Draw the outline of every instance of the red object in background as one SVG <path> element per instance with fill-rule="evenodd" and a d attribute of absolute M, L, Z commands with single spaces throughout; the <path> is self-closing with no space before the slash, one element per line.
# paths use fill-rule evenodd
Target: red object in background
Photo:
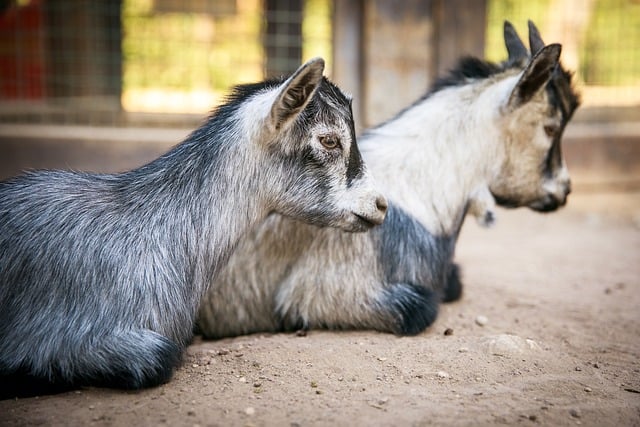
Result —
<path fill-rule="evenodd" d="M 45 72 L 42 0 L 33 0 L 22 6 L 13 4 L 4 10 L 0 10 L 0 99 L 41 99 L 45 97 L 44 73 Z"/>

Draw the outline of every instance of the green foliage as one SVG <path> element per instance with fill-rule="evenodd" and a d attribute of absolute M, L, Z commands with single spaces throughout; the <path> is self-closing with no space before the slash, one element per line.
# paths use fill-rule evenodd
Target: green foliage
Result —
<path fill-rule="evenodd" d="M 303 61 L 319 56 L 325 58 L 327 71 L 331 69 L 332 48 L 331 41 L 332 28 L 331 27 L 331 6 L 332 2 L 329 0 L 305 0 L 304 13 L 302 25 L 303 43 Z"/>
<path fill-rule="evenodd" d="M 221 16 L 193 13 L 160 13 L 153 10 L 153 2 L 149 0 L 124 0 L 123 21 L 124 88 L 169 88 L 177 90 L 211 89 L 217 91 L 224 91 L 234 84 L 260 79 L 263 55 L 261 41 L 261 15 L 258 1 L 253 1 L 254 7 L 240 9 L 234 14 Z"/>
<path fill-rule="evenodd" d="M 605 85 L 635 85 L 640 84 L 640 2 L 631 0 L 596 0 L 593 15 L 587 31 L 585 42 L 580 51 L 580 73 L 586 84 Z"/>
<path fill-rule="evenodd" d="M 258 0 L 237 1 L 235 13 L 216 15 L 192 13 L 162 12 L 154 10 L 154 0 L 123 0 L 123 21 L 124 89 L 168 89 L 176 91 L 190 91 L 202 89 L 218 92 L 226 92 L 230 86 L 240 83 L 263 79 L 264 53 L 262 42 L 263 20 L 262 2 Z M 330 69 L 331 47 L 331 0 L 305 0 L 303 16 L 303 60 L 322 55 L 327 61 L 327 68 Z"/>
<path fill-rule="evenodd" d="M 486 40 L 485 45 L 485 56 L 489 61 L 499 62 L 507 59 L 507 52 L 504 44 L 503 29 L 503 24 L 506 19 L 513 24 L 521 38 L 526 42 L 528 34 L 527 20 L 531 19 L 534 22 L 539 25 L 545 21 L 548 12 L 550 0 L 488 0 Z"/>
<path fill-rule="evenodd" d="M 578 49 L 579 66 L 577 71 L 580 79 L 589 85 L 640 85 L 640 3 L 636 0 L 595 0 L 586 32 Z M 533 20 L 540 29 L 544 38 L 545 23 L 558 11 L 554 8 L 554 0 L 488 0 L 488 19 L 485 54 L 488 59 L 498 62 L 507 58 L 503 38 L 503 23 L 505 19 L 510 21 L 525 41 L 528 34 L 527 19 Z"/>

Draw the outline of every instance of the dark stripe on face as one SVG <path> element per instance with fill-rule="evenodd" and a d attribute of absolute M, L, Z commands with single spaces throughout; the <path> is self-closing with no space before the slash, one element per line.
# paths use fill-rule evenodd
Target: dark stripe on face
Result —
<path fill-rule="evenodd" d="M 350 152 L 347 167 L 346 178 L 347 176 L 347 187 L 351 186 L 352 182 L 362 177 L 364 170 L 363 162 L 357 143 L 353 118 L 351 103 L 349 104 L 350 114 L 349 124 L 350 126 L 351 139 Z"/>
<path fill-rule="evenodd" d="M 347 183 L 347 187 L 351 186 L 353 182 L 362 177 L 364 172 L 364 167 L 361 155 L 357 145 L 351 100 L 342 93 L 338 87 L 325 78 L 323 78 L 317 91 L 313 98 L 301 115 L 304 118 L 301 123 L 308 123 L 313 121 L 319 114 L 325 117 L 335 117 L 337 121 L 346 120 L 350 130 L 350 136 L 351 140 L 349 157 L 347 161 L 347 169 L 346 173 Z M 340 108 L 331 107 L 321 99 L 325 96 L 332 101 L 332 105 L 338 105 Z"/>
<path fill-rule="evenodd" d="M 543 174 L 547 177 L 550 178 L 554 176 L 554 172 L 562 167 L 562 153 L 561 146 L 562 130 L 560 130 L 554 137 L 545 161 Z"/>
<path fill-rule="evenodd" d="M 555 171 L 562 167 L 562 157 L 561 142 L 564 129 L 579 104 L 578 96 L 571 89 L 570 80 L 570 75 L 564 72 L 560 69 L 556 69 L 553 77 L 546 87 L 549 101 L 552 108 L 552 114 L 556 114 L 557 110 L 561 112 L 562 120 L 559 128 L 553 138 L 552 145 L 549 150 L 543 166 L 543 173 L 548 177 L 553 177 Z"/>
<path fill-rule="evenodd" d="M 554 72 L 552 78 L 547 86 L 552 91 L 555 96 L 555 104 L 562 112 L 564 124 L 569 121 L 575 111 L 580 104 L 580 96 L 573 88 L 571 82 L 572 74 L 559 67 Z"/>

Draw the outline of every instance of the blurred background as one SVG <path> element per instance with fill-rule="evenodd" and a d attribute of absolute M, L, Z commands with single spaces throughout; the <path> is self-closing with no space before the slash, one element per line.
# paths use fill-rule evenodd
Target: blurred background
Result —
<path fill-rule="evenodd" d="M 63 167 L 98 171 L 117 171 L 141 165 L 180 141 L 222 100 L 232 85 L 287 74 L 311 57 L 323 56 L 327 63 L 327 75 L 354 97 L 354 111 L 359 131 L 389 118 L 422 95 L 438 75 L 453 67 L 460 56 L 470 54 L 498 62 L 506 58 L 502 31 L 504 19 L 512 21 L 524 41 L 528 38 L 527 19 L 535 21 L 546 43 L 562 42 L 564 67 L 575 70 L 576 84 L 584 96 L 582 105 L 566 133 L 565 152 L 576 189 L 586 191 L 638 191 L 640 187 L 640 0 L 297 0 L 0 0 L 0 178 L 11 176 L 26 168 Z"/>

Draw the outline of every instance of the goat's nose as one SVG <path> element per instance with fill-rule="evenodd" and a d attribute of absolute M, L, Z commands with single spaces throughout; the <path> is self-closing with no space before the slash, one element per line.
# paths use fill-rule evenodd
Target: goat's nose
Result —
<path fill-rule="evenodd" d="M 566 182 L 565 187 L 565 193 L 566 195 L 570 194 L 572 190 L 571 182 L 570 180 Z"/>
<path fill-rule="evenodd" d="M 388 203 L 385 197 L 381 195 L 377 197 L 376 202 L 376 206 L 379 211 L 383 214 L 387 214 L 386 213 L 388 207 Z"/>
<path fill-rule="evenodd" d="M 386 212 L 388 207 L 387 199 L 381 195 L 375 199 L 376 210 L 368 220 L 375 225 L 379 225 L 382 224 L 386 216 Z"/>

